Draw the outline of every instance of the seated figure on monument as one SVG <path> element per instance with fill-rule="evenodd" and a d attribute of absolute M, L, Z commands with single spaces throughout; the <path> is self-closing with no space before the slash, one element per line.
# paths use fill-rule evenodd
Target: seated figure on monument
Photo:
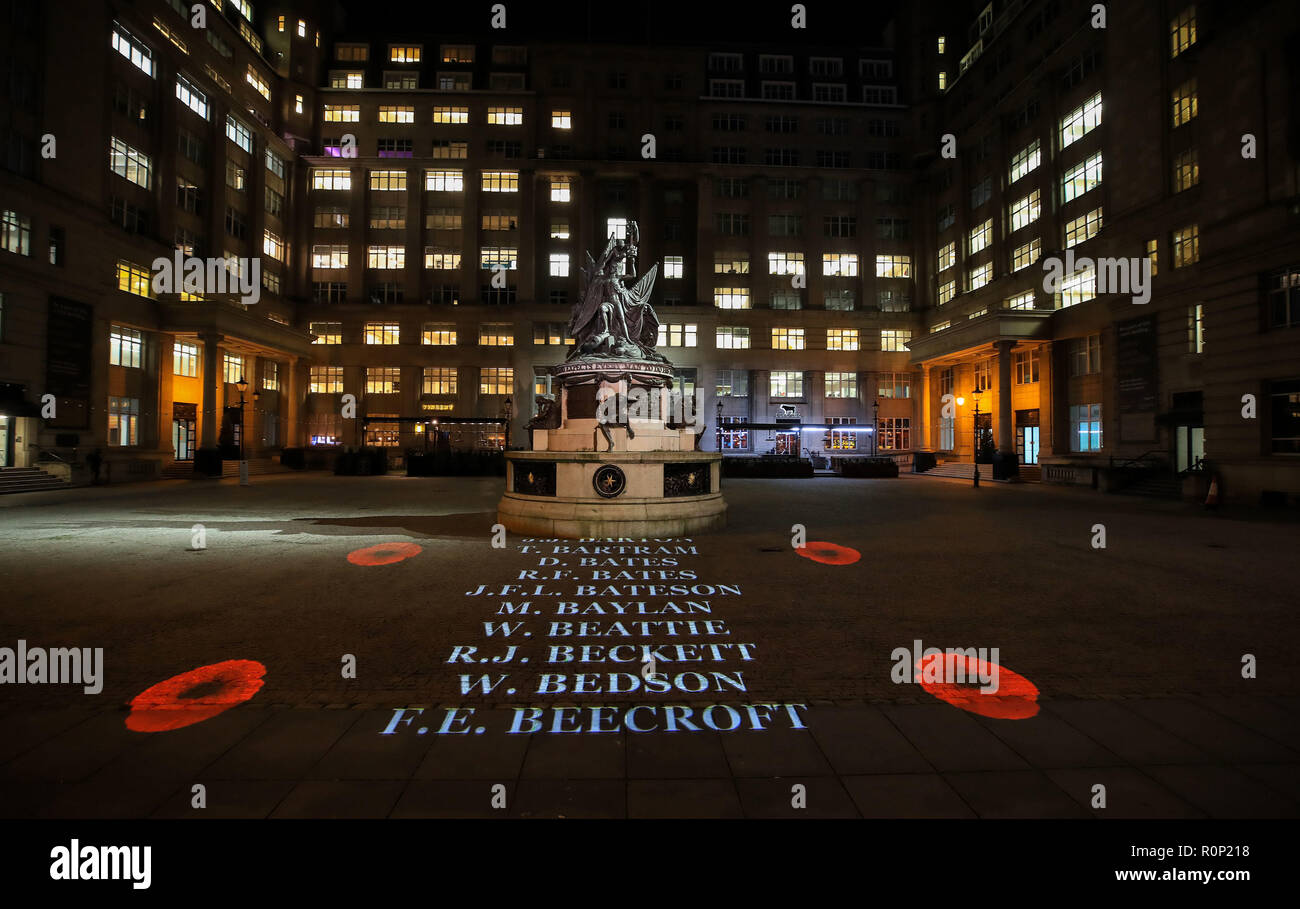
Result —
<path fill-rule="evenodd" d="M 657 263 L 630 288 L 626 281 L 634 280 L 639 229 L 633 221 L 629 226 L 627 241 L 611 237 L 599 259 L 594 261 L 588 252 L 581 272 L 580 297 L 567 328 L 568 335 L 576 340 L 568 359 L 632 359 L 666 363 L 667 359 L 655 351 L 658 336 L 659 320 L 649 301 L 658 270 Z M 629 264 L 630 279 L 621 276 L 625 259 Z"/>

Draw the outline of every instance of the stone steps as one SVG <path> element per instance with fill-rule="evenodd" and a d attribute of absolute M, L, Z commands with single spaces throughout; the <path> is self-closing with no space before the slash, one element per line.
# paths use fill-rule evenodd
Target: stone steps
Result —
<path fill-rule="evenodd" d="M 0 468 L 0 494 L 6 494 L 69 488 L 69 483 L 37 468 Z"/>

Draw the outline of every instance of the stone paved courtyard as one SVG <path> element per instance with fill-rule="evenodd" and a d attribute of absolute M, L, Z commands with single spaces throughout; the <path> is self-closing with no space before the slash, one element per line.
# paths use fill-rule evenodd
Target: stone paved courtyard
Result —
<path fill-rule="evenodd" d="M 501 480 L 309 475 L 255 477 L 252 485 L 178 482 L 10 497 L 0 501 L 0 646 L 103 647 L 103 693 L 87 696 L 78 685 L 0 685 L 0 812 L 9 817 L 280 816 L 477 816 L 1256 817 L 1300 815 L 1300 700 L 1288 668 L 1294 636 L 1296 524 L 1253 514 L 1208 515 L 1192 506 L 1037 486 L 1007 486 L 921 478 L 728 481 L 729 530 L 684 541 L 622 545 L 689 549 L 678 556 L 627 552 L 584 555 L 513 537 L 502 550 L 490 545 Z M 998 647 L 997 663 L 1036 685 L 1038 713 L 1025 719 L 995 719 L 962 710 L 892 676 L 894 648 Z M 186 728 L 148 734 L 125 727 L 132 698 L 178 673 L 228 660 L 253 660 L 265 666 L 264 686 L 248 701 Z M 672 692 L 645 693 L 640 663 L 576 662 L 579 647 L 653 643 Z M 697 614 L 616 616 L 610 602 L 664 604 L 650 584 L 705 591 L 668 599 L 708 604 Z M 695 621 L 648 637 L 555 636 L 554 621 L 608 631 L 617 623 Z M 798 556 L 790 545 L 793 524 L 805 525 L 808 539 L 858 550 L 860 560 L 840 566 Z M 350 552 L 402 542 L 420 550 L 392 564 L 353 564 Z M 716 731 L 699 720 L 713 703 L 746 720 L 733 731 Z M 687 662 L 712 642 L 746 643 L 748 660 L 725 648 L 726 660 Z M 578 558 L 657 559 L 653 565 L 581 566 Z M 691 712 L 698 730 L 665 722 L 670 704 Z M 604 614 L 559 614 L 558 603 L 601 604 Z M 189 807 L 194 782 L 208 787 L 208 808 Z M 642 732 L 615 721 L 639 703 Z M 1107 808 L 1089 807 L 1094 784 L 1107 785 Z M 1242 679 L 1243 654 L 1256 657 L 1259 678 Z M 574 646 L 575 661 L 555 663 L 552 646 Z M 793 785 L 806 787 L 807 808 L 791 808 Z M 492 807 L 492 786 L 505 786 L 507 808 Z M 476 679 L 509 675 L 487 694 Z M 356 678 L 341 674 L 345 654 L 356 658 Z M 1106 548 L 1094 548 L 1095 524 L 1105 525 Z M 743 705 L 803 705 L 753 713 Z M 191 549 L 200 523 L 207 548 Z M 521 622 L 509 638 L 498 625 Z"/>

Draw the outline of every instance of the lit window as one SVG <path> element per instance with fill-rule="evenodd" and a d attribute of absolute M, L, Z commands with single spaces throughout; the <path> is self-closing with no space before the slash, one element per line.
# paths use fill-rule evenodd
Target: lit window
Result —
<path fill-rule="evenodd" d="M 251 130 L 244 124 L 232 115 L 227 115 L 226 132 L 227 138 L 247 153 L 252 154 L 253 141 Z"/>
<path fill-rule="evenodd" d="M 911 270 L 910 256 L 890 255 L 876 255 L 876 277 L 909 278 Z"/>
<path fill-rule="evenodd" d="M 425 190 L 430 191 L 463 192 L 463 173 L 459 168 L 454 170 L 430 170 L 426 172 Z"/>
<path fill-rule="evenodd" d="M 973 291 L 978 289 L 986 285 L 990 282 L 992 275 L 992 263 L 986 263 L 968 271 L 968 290 Z"/>
<path fill-rule="evenodd" d="M 363 44 L 338 44 L 335 49 L 335 57 L 338 61 L 347 62 L 364 62 L 368 60 L 368 46 Z"/>
<path fill-rule="evenodd" d="M 514 193 L 519 191 L 519 171 L 482 171 L 481 188 L 483 192 L 499 192 Z"/>
<path fill-rule="evenodd" d="M 407 187 L 407 172 L 403 170 L 372 170 L 369 174 L 369 189 L 376 191 L 405 191 Z"/>
<path fill-rule="evenodd" d="M 721 287 L 714 290 L 714 306 L 721 309 L 750 309 L 749 288 L 737 287 Z"/>
<path fill-rule="evenodd" d="M 387 270 L 401 269 L 405 267 L 405 248 L 400 246 L 369 245 L 367 251 L 367 266 L 372 269 Z"/>
<path fill-rule="evenodd" d="M 1171 58 L 1175 58 L 1195 44 L 1197 40 L 1197 30 L 1196 9 L 1195 5 L 1190 5 L 1177 14 L 1170 22 Z"/>
<path fill-rule="evenodd" d="M 1204 308 L 1202 303 L 1196 303 L 1188 307 L 1188 349 L 1190 353 L 1200 354 L 1204 352 Z"/>
<path fill-rule="evenodd" d="M 769 374 L 769 396 L 775 398 L 803 398 L 803 373 L 798 371 L 774 371 Z"/>
<path fill-rule="evenodd" d="M 453 346 L 457 344 L 457 336 L 456 325 L 449 323 L 424 323 L 420 342 L 425 345 L 438 346 Z"/>
<path fill-rule="evenodd" d="M 748 327 L 728 326 L 718 326 L 715 331 L 715 346 L 720 349 L 750 349 L 750 331 Z"/>
<path fill-rule="evenodd" d="M 316 394 L 335 394 L 343 392 L 343 366 L 311 366 L 309 374 L 309 393 Z"/>
<path fill-rule="evenodd" d="M 461 254 L 459 250 L 447 247 L 426 247 L 424 254 L 424 267 L 428 269 L 443 270 L 450 270 L 459 269 L 461 262 Z"/>
<path fill-rule="evenodd" d="M 187 107 L 207 121 L 209 115 L 209 103 L 207 95 L 203 92 L 190 80 L 182 74 L 178 73 L 176 85 L 176 97 Z"/>
<path fill-rule="evenodd" d="M 800 350 L 805 349 L 804 329 L 800 328 L 790 328 L 778 327 L 771 329 L 771 341 L 773 349 L 784 350 Z"/>
<path fill-rule="evenodd" d="M 804 258 L 803 252 L 768 252 L 769 274 L 780 275 L 805 275 Z M 718 270 L 717 263 L 715 259 L 715 274 Z M 746 259 L 746 267 L 743 271 L 748 272 Z"/>
<path fill-rule="evenodd" d="M 1085 404 L 1081 405 L 1072 405 L 1069 410 L 1071 442 L 1071 451 L 1099 451 L 1102 446 L 1101 404 Z"/>
<path fill-rule="evenodd" d="M 523 121 L 523 112 L 521 107 L 489 107 L 487 111 L 487 124 L 492 125 L 521 125 Z"/>
<path fill-rule="evenodd" d="M 12 210 L 4 210 L 0 215 L 0 248 L 7 252 L 24 256 L 31 256 L 30 246 L 32 227 L 31 219 Z"/>
<path fill-rule="evenodd" d="M 108 418 L 108 445 L 114 447 L 138 445 L 138 425 L 140 409 L 140 402 L 138 398 L 114 397 L 109 397 Z"/>
<path fill-rule="evenodd" d="M 696 324 L 666 323 L 660 325 L 656 347 L 697 347 L 697 331 L 698 327 Z"/>
<path fill-rule="evenodd" d="M 956 259 L 955 241 L 948 243 L 941 248 L 938 254 L 937 262 L 938 270 L 941 272 L 955 265 Z"/>
<path fill-rule="evenodd" d="M 139 186 L 149 189 L 151 180 L 151 158 L 117 137 L 112 137 L 110 147 L 110 169 L 116 174 Z"/>
<path fill-rule="evenodd" d="M 550 271 L 550 276 L 557 277 L 565 277 L 569 276 L 570 258 L 568 253 L 552 253 L 549 255 Z"/>
<path fill-rule="evenodd" d="M 312 188 L 316 190 L 351 190 L 351 172 L 346 169 L 331 169 L 313 168 L 312 173 Z"/>
<path fill-rule="evenodd" d="M 1067 221 L 1064 232 L 1065 236 L 1064 244 L 1067 249 L 1091 238 L 1097 234 L 1103 225 L 1103 208 L 1100 207 L 1083 215 Z"/>
<path fill-rule="evenodd" d="M 299 19 L 297 25 L 297 36 L 300 38 L 306 38 L 307 24 L 304 20 Z"/>
<path fill-rule="evenodd" d="M 823 275 L 848 277 L 858 275 L 858 255 L 850 253 L 824 253 L 822 257 L 823 261 Z"/>
<path fill-rule="evenodd" d="M 264 254 L 279 261 L 283 261 L 285 252 L 284 241 L 277 235 L 268 229 L 264 229 L 264 241 L 263 250 Z"/>
<path fill-rule="evenodd" d="M 1035 295 L 1033 291 L 1027 291 L 1004 299 L 1004 308 L 1012 310 L 1030 310 L 1034 309 L 1034 305 Z"/>
<path fill-rule="evenodd" d="M 426 366 L 423 370 L 421 393 L 425 395 L 457 395 L 457 370 L 453 367 L 430 367 Z"/>
<path fill-rule="evenodd" d="M 515 270 L 518 266 L 518 249 L 513 247 L 482 247 L 480 251 L 481 268 L 485 270 L 493 270 L 497 268 L 503 268 L 509 270 Z"/>
<path fill-rule="evenodd" d="M 1013 363 L 1015 374 L 1015 383 L 1021 385 L 1039 382 L 1039 353 L 1037 347 L 1026 351 L 1013 352 Z"/>
<path fill-rule="evenodd" d="M 1101 94 L 1097 93 L 1086 101 L 1082 106 L 1069 113 L 1060 122 L 1060 148 L 1066 148 L 1100 125 L 1102 112 Z"/>
<path fill-rule="evenodd" d="M 142 357 L 143 336 L 140 331 L 122 326 L 112 325 L 110 329 L 110 365 L 134 368 L 140 368 Z"/>
<path fill-rule="evenodd" d="M 567 177 L 558 177 L 550 179 L 550 200 L 553 202 L 567 202 L 571 201 L 572 195 L 572 180 Z"/>
<path fill-rule="evenodd" d="M 400 343 L 400 324 L 388 322 L 366 322 L 364 330 L 364 343 L 368 345 L 395 345 Z"/>
<path fill-rule="evenodd" d="M 850 329 L 840 328 L 831 328 L 827 330 L 826 348 L 830 350 L 855 351 L 860 349 L 859 330 L 855 328 Z"/>
<path fill-rule="evenodd" d="M 956 293 L 956 280 L 951 280 L 938 286 L 937 303 L 941 306 L 951 301 Z"/>
<path fill-rule="evenodd" d="M 1036 139 L 1012 157 L 1010 172 L 1010 182 L 1014 183 L 1022 177 L 1034 170 L 1041 164 L 1040 141 Z"/>
<path fill-rule="evenodd" d="M 1173 232 L 1172 237 L 1173 267 L 1178 268 L 1199 262 L 1199 240 L 1198 225 L 1195 224 Z"/>
<path fill-rule="evenodd" d="M 443 63 L 456 64 L 470 64 L 474 62 L 475 48 L 471 45 L 442 45 L 441 50 L 441 59 Z"/>
<path fill-rule="evenodd" d="M 664 275 L 665 279 L 679 279 L 684 277 L 684 258 L 681 256 L 666 256 L 664 259 Z"/>
<path fill-rule="evenodd" d="M 116 263 L 116 270 L 118 290 L 144 297 L 151 298 L 153 295 L 149 270 L 143 266 L 121 260 Z"/>
<path fill-rule="evenodd" d="M 1041 254 L 1041 242 L 1039 238 L 1035 238 L 1027 243 L 1015 248 L 1012 254 L 1011 271 L 1017 271 L 1030 265 L 1037 261 Z"/>
<path fill-rule="evenodd" d="M 1057 294 L 1058 302 L 1057 308 L 1067 308 L 1096 298 L 1096 273 L 1094 265 L 1066 276 L 1062 279 L 1060 289 Z"/>
<path fill-rule="evenodd" d="M 263 389 L 275 391 L 279 390 L 279 363 L 272 361 L 264 361 L 264 368 L 262 385 Z"/>
<path fill-rule="evenodd" d="M 199 353 L 198 345 L 181 342 L 174 342 L 173 347 L 173 375 L 184 377 L 197 377 L 197 372 Z"/>
<path fill-rule="evenodd" d="M 1080 196 L 1098 186 L 1102 181 L 1102 152 L 1096 152 L 1085 160 L 1067 171 L 1062 178 L 1062 202 L 1068 202 Z"/>
<path fill-rule="evenodd" d="M 1172 94 L 1173 127 L 1177 127 L 1189 122 L 1197 116 L 1198 104 L 1197 79 L 1194 77 L 1175 88 Z"/>
<path fill-rule="evenodd" d="M 992 219 L 988 219 L 970 230 L 968 237 L 968 255 L 978 253 L 990 245 L 992 240 Z"/>
<path fill-rule="evenodd" d="M 552 112 L 551 119 L 552 127 L 556 129 L 572 129 L 572 115 L 570 110 L 557 110 Z"/>
<path fill-rule="evenodd" d="M 912 330 L 892 329 L 881 329 L 881 350 L 893 352 L 909 350 L 907 346 L 912 338 Z"/>
<path fill-rule="evenodd" d="M 628 222 L 628 218 L 618 217 L 607 218 L 606 238 L 611 237 L 624 240 L 627 238 Z M 747 259 L 743 270 L 748 271 Z"/>
<path fill-rule="evenodd" d="M 1199 180 L 1198 154 L 1196 149 L 1192 148 L 1180 153 L 1174 158 L 1173 167 L 1173 186 L 1174 192 L 1181 192 L 1198 184 Z"/>
<path fill-rule="evenodd" d="M 270 98 L 270 89 L 269 85 L 265 79 L 255 68 L 250 65 L 247 70 L 246 75 L 246 81 L 266 99 Z"/>
<path fill-rule="evenodd" d="M 367 367 L 365 371 L 365 389 L 367 393 L 384 394 L 399 393 L 401 389 L 400 378 L 400 367 Z"/>
<path fill-rule="evenodd" d="M 951 320 L 946 320 L 929 326 L 929 333 L 933 334 L 947 329 L 951 327 Z"/>
<path fill-rule="evenodd" d="M 410 106 L 381 106 L 379 109 L 378 122 L 386 123 L 414 124 L 415 108 Z"/>
<path fill-rule="evenodd" d="M 825 377 L 825 398 L 858 398 L 858 378 L 855 372 L 826 372 Z"/>
<path fill-rule="evenodd" d="M 154 77 L 154 70 L 153 51 L 118 22 L 114 22 L 111 37 L 111 46 L 140 70 L 150 76 Z"/>
<path fill-rule="evenodd" d="M 1151 275 L 1155 277 L 1158 273 L 1158 239 L 1153 239 L 1148 241 L 1146 246 L 1147 256 L 1150 262 Z"/>
<path fill-rule="evenodd" d="M 1010 210 L 1011 231 L 1015 232 L 1038 220 L 1041 214 L 1040 190 L 1035 189 L 1027 196 L 1012 203 Z"/>
<path fill-rule="evenodd" d="M 309 330 L 315 337 L 312 343 L 323 345 L 336 345 L 342 343 L 342 322 L 310 322 Z"/>
<path fill-rule="evenodd" d="M 436 124 L 463 124 L 468 123 L 469 112 L 467 107 L 445 107 L 435 107 L 433 110 L 433 122 Z"/>
<path fill-rule="evenodd" d="M 481 367 L 480 372 L 480 394 L 487 395 L 511 395 L 513 391 L 513 367 Z"/>
<path fill-rule="evenodd" d="M 295 94 L 295 113 L 301 115 L 304 111 L 304 98 L 302 94 Z"/>
<path fill-rule="evenodd" d="M 360 122 L 360 105 L 332 105 L 326 104 L 323 108 L 323 121 L 328 122 Z"/>
<path fill-rule="evenodd" d="M 343 269 L 348 267 L 348 247 L 344 245 L 314 245 L 312 249 L 312 267 L 319 269 Z"/>
<path fill-rule="evenodd" d="M 389 45 L 389 61 L 395 63 L 419 63 L 421 58 L 421 46 Z"/>
<path fill-rule="evenodd" d="M 244 378 L 244 363 L 243 358 L 238 355 L 226 353 L 223 358 L 223 381 L 227 384 L 237 384 L 240 380 Z"/>

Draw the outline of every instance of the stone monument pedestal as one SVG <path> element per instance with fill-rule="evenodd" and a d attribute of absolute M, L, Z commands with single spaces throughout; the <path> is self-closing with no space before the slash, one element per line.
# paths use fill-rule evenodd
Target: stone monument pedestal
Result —
<path fill-rule="evenodd" d="M 557 425 L 531 428 L 531 451 L 507 451 L 506 492 L 498 506 L 498 521 L 513 532 L 549 537 L 576 538 L 688 536 L 725 527 L 726 505 L 721 494 L 721 454 L 695 451 L 698 426 L 687 426 L 694 415 L 674 414 L 670 394 L 672 367 L 658 361 L 605 359 L 570 362 L 551 370 L 561 386 Z"/>

